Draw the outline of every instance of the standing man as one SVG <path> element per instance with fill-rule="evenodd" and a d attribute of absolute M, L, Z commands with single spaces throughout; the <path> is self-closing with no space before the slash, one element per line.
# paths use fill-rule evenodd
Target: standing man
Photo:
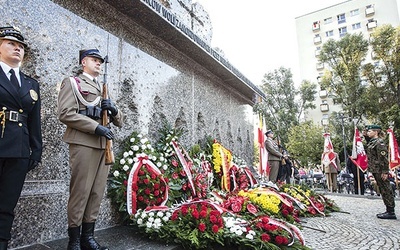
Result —
<path fill-rule="evenodd" d="M 36 167 L 41 160 L 42 150 L 41 119 L 40 112 L 41 106 L 38 82 L 24 74 L 20 70 L 20 66 L 25 54 L 25 50 L 27 45 L 20 31 L 14 27 L 0 27 L 0 141 L 0 250 L 6 250 L 8 246 L 8 242 L 11 238 L 11 230 L 14 218 L 14 210 L 20 196 L 27 172 Z"/>
<path fill-rule="evenodd" d="M 63 139 L 69 146 L 71 175 L 70 186 L 70 194 L 67 211 L 68 219 L 69 250 L 90 249 L 109 249 L 99 245 L 94 238 L 94 232 L 95 224 L 106 185 L 109 167 L 105 165 L 105 154 L 106 140 L 113 140 L 113 134 L 109 128 L 101 125 L 101 114 L 104 109 L 111 115 L 111 120 L 114 125 L 121 127 L 123 122 L 123 115 L 110 99 L 101 100 L 102 92 L 102 86 L 98 83 L 97 78 L 101 72 L 101 64 L 105 61 L 97 49 L 80 50 L 79 61 L 82 67 L 82 72 L 76 77 L 69 77 L 64 79 L 61 85 L 58 100 L 58 117 L 67 127 Z"/>
<path fill-rule="evenodd" d="M 326 177 L 328 190 L 331 192 L 337 192 L 338 187 L 337 184 L 337 178 L 338 174 L 341 170 L 340 160 L 338 155 L 335 151 L 334 153 L 335 157 L 334 158 L 334 162 L 332 162 L 327 165 L 321 164 L 324 165 L 324 170 Z"/>
<path fill-rule="evenodd" d="M 269 177 L 269 181 L 276 183 L 279 171 L 279 169 L 280 163 L 283 158 L 287 158 L 287 156 L 285 156 L 280 152 L 279 147 L 277 143 L 273 138 L 273 134 L 272 130 L 268 130 L 265 134 L 266 136 L 265 147 L 268 152 L 268 162 L 270 169 Z"/>
<path fill-rule="evenodd" d="M 380 126 L 376 125 L 369 125 L 368 127 L 367 134 L 370 139 L 367 145 L 368 171 L 372 173 L 381 193 L 383 201 L 386 207 L 386 212 L 378 214 L 377 213 L 377 217 L 381 219 L 397 219 L 394 211 L 395 206 L 394 195 L 389 179 L 389 168 L 388 153 L 388 149 L 383 140 L 384 136 L 385 136 Z"/>

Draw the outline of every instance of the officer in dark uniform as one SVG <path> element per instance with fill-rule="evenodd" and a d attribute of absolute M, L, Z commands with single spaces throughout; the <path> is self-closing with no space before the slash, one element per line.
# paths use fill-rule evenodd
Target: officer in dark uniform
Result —
<path fill-rule="evenodd" d="M 0 250 L 7 250 L 8 242 L 11 238 L 11 230 L 14 217 L 14 209 L 20 196 L 27 172 L 36 167 L 41 160 L 42 150 L 41 119 L 40 112 L 41 106 L 38 82 L 24 74 L 20 70 L 20 65 L 24 57 L 27 45 L 20 31 L 14 27 L 0 27 Z"/>
<path fill-rule="evenodd" d="M 68 77 L 63 80 L 58 97 L 58 116 L 61 122 L 68 126 L 62 139 L 69 144 L 70 164 L 71 171 L 70 192 L 67 211 L 68 215 L 68 231 L 69 237 L 68 250 L 109 249 L 100 245 L 93 236 L 96 221 L 107 181 L 109 166 L 105 166 L 105 154 L 106 140 L 113 140 L 113 132 L 107 127 L 102 125 L 101 113 L 106 110 L 111 115 L 113 124 L 120 127 L 123 122 L 123 114 L 110 99 L 102 99 L 102 87 L 96 79 L 101 72 L 101 64 L 105 61 L 97 49 L 80 50 L 79 61 L 83 72 L 74 77 Z"/>
<path fill-rule="evenodd" d="M 380 126 L 376 125 L 369 125 L 368 127 L 367 134 L 370 139 L 367 145 L 368 167 L 368 171 L 372 173 L 376 181 L 381 193 L 383 201 L 386 207 L 386 212 L 378 214 L 377 213 L 377 217 L 381 219 L 397 219 L 394 210 L 395 206 L 394 195 L 389 179 L 389 170 L 388 153 L 388 149 L 383 140 L 384 134 Z"/>

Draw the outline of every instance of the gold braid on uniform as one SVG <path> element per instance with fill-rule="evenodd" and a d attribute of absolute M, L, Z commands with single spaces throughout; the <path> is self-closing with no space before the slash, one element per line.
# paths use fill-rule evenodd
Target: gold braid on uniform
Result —
<path fill-rule="evenodd" d="M 2 127 L 1 139 L 2 137 L 3 139 L 3 136 L 5 128 L 6 116 L 5 111 L 7 108 L 5 107 L 4 106 L 0 112 L 0 117 L 1 121 L 0 124 Z"/>

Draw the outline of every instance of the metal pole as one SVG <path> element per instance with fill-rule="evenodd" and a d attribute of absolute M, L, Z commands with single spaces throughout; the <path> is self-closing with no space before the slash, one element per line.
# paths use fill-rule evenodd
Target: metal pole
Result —
<path fill-rule="evenodd" d="M 346 142 L 346 138 L 344 124 L 344 118 L 343 114 L 340 114 L 342 129 L 343 143 L 344 159 L 344 163 L 346 171 L 347 171 L 347 159 Z"/>

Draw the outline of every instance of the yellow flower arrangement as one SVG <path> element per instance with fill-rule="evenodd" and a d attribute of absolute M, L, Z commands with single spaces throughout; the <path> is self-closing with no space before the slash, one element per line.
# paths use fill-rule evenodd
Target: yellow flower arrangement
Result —
<path fill-rule="evenodd" d="M 281 211 L 279 206 L 281 202 L 280 199 L 275 196 L 266 194 L 254 193 L 253 194 L 252 190 L 248 191 L 241 190 L 238 194 L 240 196 L 247 197 L 255 204 L 256 204 L 265 210 L 273 214 L 277 214 Z"/>

